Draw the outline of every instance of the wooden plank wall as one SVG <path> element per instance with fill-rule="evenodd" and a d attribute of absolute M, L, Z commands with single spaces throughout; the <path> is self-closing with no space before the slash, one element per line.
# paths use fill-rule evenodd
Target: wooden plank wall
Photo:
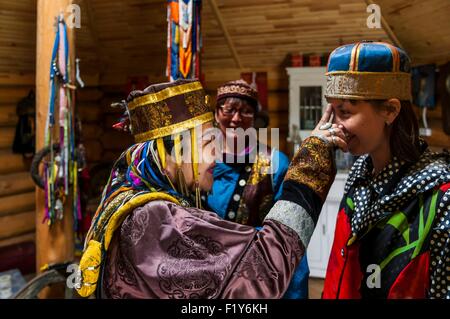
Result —
<path fill-rule="evenodd" d="M 104 95 L 101 101 L 102 112 L 103 116 L 101 126 L 102 133 L 100 137 L 100 141 L 103 151 L 100 163 L 113 163 L 118 158 L 121 153 L 134 143 L 134 140 L 131 134 L 124 132 L 118 131 L 112 128 L 113 125 L 119 122 L 124 113 L 123 109 L 111 107 L 111 104 L 126 99 L 127 94 L 122 87 L 101 87 L 102 91 Z"/>
<path fill-rule="evenodd" d="M 415 64 L 420 64 L 435 63 L 439 64 L 447 62 L 449 58 L 450 46 L 450 21 L 449 17 L 450 9 L 450 1 L 446 0 L 378 0 L 373 2 L 377 4 L 381 7 L 381 13 L 386 19 L 408 54 L 410 55 Z"/>
<path fill-rule="evenodd" d="M 102 155 L 103 150 L 100 142 L 101 130 L 99 128 L 99 124 L 102 120 L 101 105 L 101 100 L 103 96 L 103 92 L 96 86 L 88 86 L 77 91 L 77 104 L 75 114 L 81 120 L 82 126 L 82 142 L 86 149 L 86 155 L 88 163 L 95 163 L 99 161 Z"/>
<path fill-rule="evenodd" d="M 11 0 L 1 0 L 0 21 L 0 73 L 19 74 L 35 73 L 36 55 L 36 0 L 23 0 L 19 1 Z"/>
<path fill-rule="evenodd" d="M 81 138 L 86 151 L 86 156 L 89 172 L 91 179 L 87 209 L 90 213 L 94 213 L 100 201 L 100 197 L 92 195 L 101 193 L 101 188 L 107 183 L 107 176 L 103 174 L 105 168 L 110 167 L 123 151 L 134 142 L 131 135 L 124 132 L 120 132 L 112 128 L 112 125 L 118 122 L 124 112 L 119 109 L 110 107 L 111 103 L 120 101 L 126 97 L 122 87 L 104 87 L 99 85 L 99 74 L 86 76 L 87 86 L 77 92 L 77 109 L 75 113 L 81 118 L 82 126 Z M 103 180 L 97 181 L 96 173 L 102 173 Z"/>
<path fill-rule="evenodd" d="M 321 54 L 329 52 L 340 44 L 354 42 L 360 39 L 390 41 L 384 29 L 370 29 L 365 25 L 368 14 L 366 10 L 367 5 L 364 0 L 335 0 L 321 1 L 299 0 L 215 0 L 240 60 L 244 68 L 279 67 L 289 53 L 310 53 Z M 203 21 L 204 67 L 219 68 L 229 66 L 236 66 L 222 31 L 209 4 L 209 1 L 205 1 L 202 15 Z"/>
<path fill-rule="evenodd" d="M 432 131 L 432 135 L 428 137 L 423 137 L 434 151 L 442 151 L 442 149 L 450 150 L 450 136 L 445 133 L 443 129 L 442 116 L 442 104 L 440 100 L 438 100 L 435 108 L 427 111 L 427 118 L 428 124 Z M 422 117 L 422 110 L 414 105 L 414 110 L 417 118 L 419 122 L 419 126 L 423 128 Z"/>
<path fill-rule="evenodd" d="M 12 153 L 12 147 L 16 124 L 18 119 L 16 115 L 16 104 L 21 98 L 26 97 L 30 89 L 34 87 L 35 80 L 36 18 L 36 0 L 25 0 L 21 1 L 3 0 L 1 6 L 0 33 L 0 248 L 18 243 L 35 240 L 34 230 L 35 226 L 35 204 L 34 185 L 29 174 L 29 161 L 23 159 L 22 155 Z"/>
<path fill-rule="evenodd" d="M 124 132 L 120 132 L 112 128 L 113 124 L 118 123 L 124 112 L 119 109 L 110 107 L 111 103 L 119 101 L 126 98 L 126 94 L 123 91 L 123 86 L 104 87 L 98 84 L 99 77 L 97 73 L 93 82 L 93 76 L 84 78 L 89 80 L 87 87 L 80 90 L 77 95 L 77 109 L 76 113 L 82 121 L 82 130 L 81 134 L 82 142 L 85 147 L 87 163 L 89 171 L 90 179 L 87 207 L 87 212 L 93 215 L 100 201 L 100 196 L 103 186 L 106 184 L 108 176 L 104 172 L 112 166 L 114 162 L 124 150 L 134 143 L 132 135 Z"/>
<path fill-rule="evenodd" d="M 111 103 L 119 101 L 126 98 L 126 95 L 120 87 L 99 87 L 90 87 L 80 90 L 78 97 L 78 109 L 77 113 L 80 117 L 82 121 L 82 133 L 83 143 L 86 147 L 87 159 L 90 168 L 96 165 L 104 163 L 111 163 L 129 146 L 133 143 L 132 135 L 112 129 L 112 125 L 118 122 L 123 113 L 120 109 L 110 107 Z"/>
<path fill-rule="evenodd" d="M 25 160 L 21 154 L 14 154 L 12 151 L 12 146 L 15 133 L 15 127 L 18 120 L 16 113 L 16 105 L 19 100 L 27 96 L 30 90 L 34 88 L 34 74 L 24 75 L 2 74 L 0 77 L 0 247 L 6 246 L 27 241 L 34 241 L 35 219 L 35 188 L 29 173 L 30 160 Z"/>

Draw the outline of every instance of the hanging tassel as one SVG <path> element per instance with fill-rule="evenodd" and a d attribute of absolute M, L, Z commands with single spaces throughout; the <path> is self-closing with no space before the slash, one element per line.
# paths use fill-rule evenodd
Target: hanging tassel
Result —
<path fill-rule="evenodd" d="M 164 145 L 163 138 L 159 138 L 156 140 L 157 146 L 157 151 L 158 155 L 161 165 L 161 172 L 166 178 L 169 184 L 173 191 L 177 191 L 170 178 L 170 176 L 168 176 L 165 169 L 166 169 L 166 151 Z"/>
<path fill-rule="evenodd" d="M 199 161 L 198 156 L 198 149 L 197 144 L 198 146 L 196 127 L 195 127 L 190 130 L 191 136 L 191 148 L 192 156 L 191 154 L 192 162 L 192 166 L 194 182 L 195 192 L 195 199 L 196 207 L 201 209 L 201 199 L 199 182 L 198 177 L 199 179 L 198 165 Z"/>
<path fill-rule="evenodd" d="M 176 174 L 177 184 L 179 188 L 179 191 L 183 196 L 188 197 L 190 193 L 186 183 L 186 181 L 183 173 L 181 167 L 182 162 L 181 157 L 181 135 L 177 133 L 174 137 L 174 147 L 176 166 Z"/>
<path fill-rule="evenodd" d="M 162 138 L 158 138 L 156 142 L 157 142 L 157 149 L 159 158 L 161 162 L 161 166 L 163 170 L 164 169 L 166 168 L 166 160 L 165 153 L 166 153 L 163 140 Z"/>

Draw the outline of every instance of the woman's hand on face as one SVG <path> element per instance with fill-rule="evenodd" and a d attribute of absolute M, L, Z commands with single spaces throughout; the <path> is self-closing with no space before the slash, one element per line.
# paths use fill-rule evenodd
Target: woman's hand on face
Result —
<path fill-rule="evenodd" d="M 343 152 L 348 152 L 348 148 L 344 131 L 343 130 L 343 125 L 331 124 L 332 118 L 332 108 L 331 104 L 328 104 L 323 115 L 321 119 L 313 131 L 312 130 L 311 136 L 316 136 L 326 140 L 330 143 L 336 147 L 340 148 Z"/>

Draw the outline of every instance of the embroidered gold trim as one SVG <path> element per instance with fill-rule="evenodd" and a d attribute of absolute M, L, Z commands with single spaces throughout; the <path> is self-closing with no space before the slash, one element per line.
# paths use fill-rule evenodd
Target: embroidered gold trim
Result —
<path fill-rule="evenodd" d="M 152 130 L 162 127 L 168 126 L 172 124 L 172 119 L 173 117 L 167 104 L 166 101 L 159 101 L 161 102 L 152 103 L 152 105 L 148 105 L 137 107 L 130 112 L 131 124 L 131 130 L 135 135 Z"/>
<path fill-rule="evenodd" d="M 351 99 L 365 100 L 370 99 L 382 99 L 397 98 L 401 100 L 411 100 L 411 74 L 402 72 L 366 72 L 344 71 L 326 72 L 327 80 L 327 85 L 325 95 L 328 98 Z"/>
<path fill-rule="evenodd" d="M 205 101 L 205 97 L 201 91 L 196 91 L 192 92 L 186 93 L 184 97 L 186 105 L 191 116 L 197 116 L 212 110 L 208 107 L 208 106 Z"/>
<path fill-rule="evenodd" d="M 238 84 L 234 85 L 229 85 L 222 87 L 218 88 L 217 96 L 219 96 L 227 94 L 238 94 L 250 97 L 251 98 L 257 98 L 257 94 L 256 92 L 249 89 Z"/>
<path fill-rule="evenodd" d="M 365 75 L 385 75 L 402 76 L 406 76 L 410 77 L 410 73 L 402 72 L 381 72 L 363 71 L 333 71 L 329 72 L 326 72 L 325 75 L 329 75 L 346 74 Z"/>
<path fill-rule="evenodd" d="M 137 107 L 144 105 L 161 101 L 179 95 L 198 90 L 202 90 L 203 88 L 200 82 L 194 82 L 185 84 L 173 87 L 169 87 L 158 92 L 149 94 L 136 98 L 129 103 L 128 104 L 128 109 L 131 110 Z"/>
<path fill-rule="evenodd" d="M 300 148 L 294 156 L 285 177 L 285 181 L 291 180 L 301 184 L 305 185 L 315 192 L 322 200 L 324 202 L 335 177 L 336 171 L 333 160 L 333 155 L 331 149 L 319 137 L 311 136 L 304 140 Z"/>
<path fill-rule="evenodd" d="M 208 112 L 196 117 L 177 123 L 164 127 L 156 129 L 146 132 L 135 135 L 135 139 L 136 143 L 140 143 L 146 141 L 151 140 L 170 135 L 179 133 L 183 131 L 188 130 L 202 124 L 213 120 L 214 116 L 212 112 Z"/>
<path fill-rule="evenodd" d="M 270 157 L 266 156 L 263 152 L 259 152 L 256 159 L 254 164 L 253 165 L 252 172 L 248 180 L 248 185 L 256 185 L 263 180 L 265 176 L 269 173 L 271 163 L 270 161 Z"/>

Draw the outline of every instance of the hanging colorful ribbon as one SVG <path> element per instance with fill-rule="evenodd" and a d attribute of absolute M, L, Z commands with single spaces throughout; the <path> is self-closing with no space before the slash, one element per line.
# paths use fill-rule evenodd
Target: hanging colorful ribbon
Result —
<path fill-rule="evenodd" d="M 201 21 L 200 17 L 201 13 L 201 0 L 168 0 L 167 8 L 168 34 L 167 45 L 168 49 L 167 56 L 167 68 L 166 72 L 171 82 L 177 79 L 200 78 L 200 62 L 201 40 L 201 35 L 200 31 Z"/>
<path fill-rule="evenodd" d="M 70 72 L 69 53 L 69 45 L 66 25 L 62 15 L 58 17 L 50 70 L 49 103 L 45 135 L 45 146 L 50 148 L 50 161 L 44 166 L 45 184 L 45 214 L 43 222 L 47 222 L 51 226 L 57 219 L 62 220 L 64 213 L 64 205 L 67 197 L 71 195 L 73 200 L 74 228 L 77 229 L 78 222 L 81 218 L 81 213 L 78 187 L 78 168 L 77 168 L 73 113 L 73 90 L 75 86 L 70 84 L 69 77 Z M 55 136 L 55 105 L 58 105 L 59 138 Z M 56 152 L 53 146 L 56 141 L 59 145 Z"/>

